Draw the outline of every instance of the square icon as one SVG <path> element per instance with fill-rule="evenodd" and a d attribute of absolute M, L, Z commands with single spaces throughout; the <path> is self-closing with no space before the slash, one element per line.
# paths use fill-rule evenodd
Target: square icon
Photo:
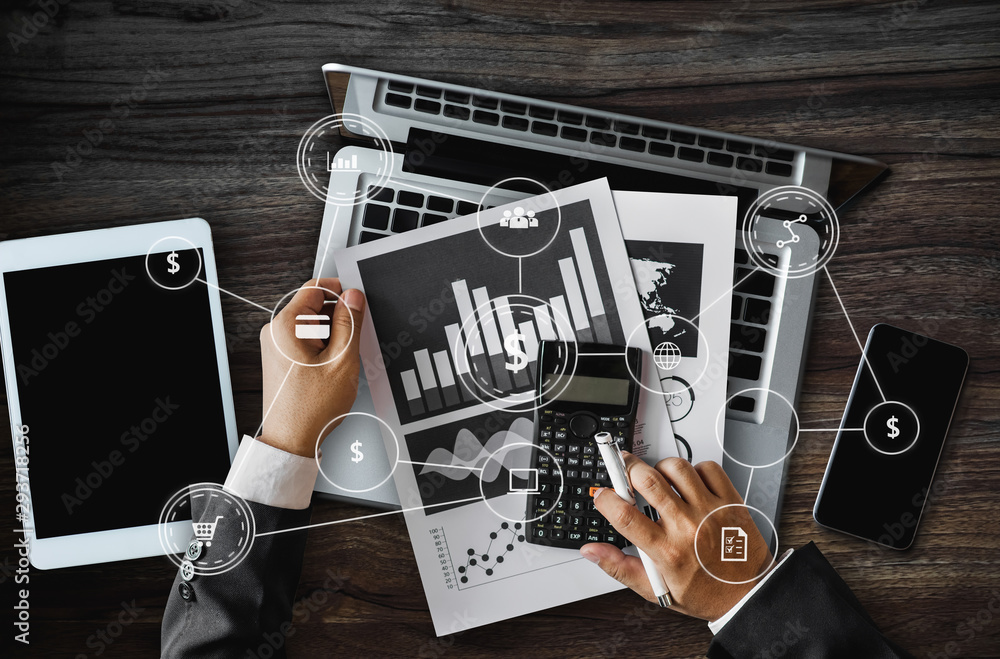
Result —
<path fill-rule="evenodd" d="M 509 492 L 515 493 L 538 493 L 538 470 L 535 468 L 513 468 L 509 470 Z"/>

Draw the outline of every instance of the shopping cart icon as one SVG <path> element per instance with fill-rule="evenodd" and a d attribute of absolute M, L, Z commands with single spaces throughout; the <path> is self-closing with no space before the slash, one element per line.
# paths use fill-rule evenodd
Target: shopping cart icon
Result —
<path fill-rule="evenodd" d="M 214 522 L 193 522 L 194 533 L 196 540 L 204 542 L 206 546 L 211 546 L 211 541 L 213 540 L 219 520 L 225 516 L 217 516 Z"/>

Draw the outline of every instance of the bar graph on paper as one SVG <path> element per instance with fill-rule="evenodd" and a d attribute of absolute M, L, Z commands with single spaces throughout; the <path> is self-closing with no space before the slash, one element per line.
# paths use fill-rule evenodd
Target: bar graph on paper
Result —
<path fill-rule="evenodd" d="M 512 299 L 520 296 L 496 295 L 485 286 L 470 289 L 465 279 L 455 280 L 451 284 L 462 323 L 449 324 L 444 329 L 448 349 L 432 352 L 426 348 L 413 352 L 413 367 L 399 373 L 410 413 L 414 416 L 438 413 L 482 399 L 484 392 L 495 398 L 508 394 L 512 396 L 531 390 L 537 373 L 538 341 L 547 340 L 611 343 L 612 336 L 587 240 L 583 228 L 570 230 L 573 256 L 558 260 L 562 291 L 530 309 L 519 303 L 515 314 Z M 472 392 L 467 383 L 472 380 L 481 391 Z"/>

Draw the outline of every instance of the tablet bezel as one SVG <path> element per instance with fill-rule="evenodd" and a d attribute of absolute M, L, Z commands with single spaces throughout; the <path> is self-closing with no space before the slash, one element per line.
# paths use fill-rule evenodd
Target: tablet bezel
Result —
<path fill-rule="evenodd" d="M 158 240 L 171 236 L 185 239 L 203 252 L 203 267 L 211 314 L 230 460 L 234 460 L 238 445 L 235 412 L 215 260 L 210 227 L 202 217 L 6 241 L 0 243 L 0 338 L 13 442 L 16 456 L 22 422 L 15 364 L 12 345 L 4 275 L 8 272 L 146 255 Z M 159 541 L 157 524 L 38 539 L 34 535 L 34 507 L 30 505 L 30 456 L 29 452 L 27 491 L 29 498 L 28 519 L 24 528 L 30 545 L 29 556 L 31 564 L 37 569 L 51 569 L 163 555 L 164 551 Z M 190 522 L 172 522 L 180 533 L 186 525 L 190 531 Z M 32 438 L 29 425 L 28 442 L 29 450 Z"/>

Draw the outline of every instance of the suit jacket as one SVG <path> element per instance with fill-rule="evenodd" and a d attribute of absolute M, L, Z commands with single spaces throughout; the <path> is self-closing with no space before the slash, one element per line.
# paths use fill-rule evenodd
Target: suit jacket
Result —
<path fill-rule="evenodd" d="M 184 581 L 179 573 L 175 579 L 164 615 L 160 639 L 163 658 L 246 659 L 250 657 L 284 657 L 287 639 L 294 631 L 290 623 L 294 595 L 300 574 L 306 539 L 306 530 L 260 536 L 264 532 L 307 525 L 312 509 L 290 510 L 248 502 L 255 516 L 258 536 L 246 558 L 229 572 Z M 912 656 L 881 635 L 854 595 L 812 542 L 792 554 L 714 638 L 707 653 L 708 659 L 829 658 L 897 659 Z M 213 547 L 233 546 L 234 526 L 220 526 Z M 196 499 L 193 511 L 197 520 L 213 521 L 218 505 L 210 502 L 200 510 Z M 208 558 L 213 548 L 207 547 L 203 556 Z"/>
<path fill-rule="evenodd" d="M 707 655 L 711 659 L 729 659 L 782 657 L 787 658 L 858 658 L 871 659 L 912 657 L 907 652 L 884 637 L 845 583 L 815 545 L 811 542 L 791 554 L 714 638 Z"/>
<path fill-rule="evenodd" d="M 294 632 L 290 622 L 294 597 L 301 570 L 307 534 L 305 530 L 261 536 L 263 532 L 305 526 L 310 522 L 311 509 L 291 510 L 247 502 L 254 515 L 257 535 L 251 548 L 242 561 L 231 570 L 215 575 L 197 576 L 185 582 L 179 572 L 174 581 L 165 611 L 161 631 L 161 656 L 167 658 L 244 659 L 248 657 L 284 657 L 287 638 Z M 203 547 L 202 560 L 212 560 L 212 551 L 227 551 L 234 547 L 240 533 L 233 525 L 220 525 L 211 547 Z M 221 502 L 199 503 L 202 499 L 193 499 L 192 507 L 195 520 L 213 521 L 220 512 Z"/>

